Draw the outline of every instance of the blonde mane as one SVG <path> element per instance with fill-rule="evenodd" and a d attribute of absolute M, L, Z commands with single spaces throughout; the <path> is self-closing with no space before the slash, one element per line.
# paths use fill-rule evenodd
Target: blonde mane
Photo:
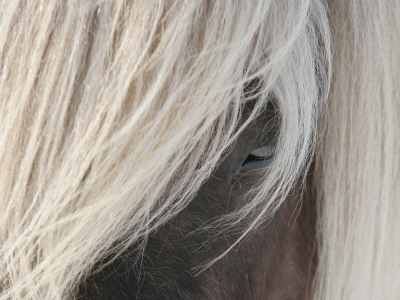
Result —
<path fill-rule="evenodd" d="M 273 96 L 282 121 L 276 155 L 269 171 L 258 185 L 255 197 L 232 214 L 221 217 L 221 223 L 232 224 L 250 216 L 252 221 L 242 237 L 277 210 L 295 181 L 305 174 L 316 156 L 315 190 L 318 197 L 318 269 L 314 281 L 314 299 L 395 299 L 400 293 L 400 159 L 400 45 L 400 2 L 395 0 L 339 1 L 308 0 L 290 1 L 151 1 L 105 0 L 37 1 L 5 0 L 0 3 L 0 299 L 73 299 L 78 284 L 102 257 L 119 254 L 130 246 L 144 247 L 148 235 L 185 208 L 219 163 L 240 132 L 264 109 Z M 238 126 L 243 106 L 249 100 L 256 102 L 253 113 L 243 125 Z M 243 87 L 254 79 L 258 84 L 256 93 L 244 94 Z M 224 256 L 225 252 L 205 267 Z"/>

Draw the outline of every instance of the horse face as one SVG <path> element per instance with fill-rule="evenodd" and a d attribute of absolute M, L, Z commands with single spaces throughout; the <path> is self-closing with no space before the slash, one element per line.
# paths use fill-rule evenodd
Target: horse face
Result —
<path fill-rule="evenodd" d="M 299 199 L 301 184 L 297 184 L 272 219 L 263 224 L 223 258 L 204 271 L 199 272 L 199 266 L 223 253 L 236 240 L 247 225 L 245 220 L 228 229 L 220 230 L 208 225 L 227 213 L 234 211 L 250 195 L 248 192 L 267 170 L 272 160 L 279 128 L 279 120 L 273 106 L 269 106 L 265 113 L 261 115 L 242 132 L 221 164 L 204 184 L 189 205 L 172 220 L 150 235 L 143 253 L 139 255 L 134 245 L 116 259 L 109 262 L 105 260 L 99 263 L 105 267 L 92 274 L 81 284 L 78 294 L 80 299 L 303 299 L 308 298 L 309 287 L 314 271 L 315 260 L 313 253 L 315 230 L 315 216 L 313 200 L 310 193 L 306 192 L 301 206 Z M 252 109 L 247 105 L 243 114 L 243 122 Z"/>

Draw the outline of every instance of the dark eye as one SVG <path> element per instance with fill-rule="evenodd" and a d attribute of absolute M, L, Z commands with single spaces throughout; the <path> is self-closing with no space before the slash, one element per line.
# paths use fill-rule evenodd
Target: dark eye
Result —
<path fill-rule="evenodd" d="M 254 170 L 264 169 L 272 163 L 276 151 L 280 128 L 280 114 L 274 100 L 268 102 L 267 106 L 264 111 L 260 114 L 243 134 L 244 138 L 238 142 L 243 152 L 240 153 L 239 159 L 236 163 L 233 170 L 233 175 L 237 174 L 242 175 Z M 248 110 L 251 111 L 251 106 Z M 248 104 L 251 105 L 252 101 Z"/>
<path fill-rule="evenodd" d="M 243 174 L 253 170 L 262 169 L 269 165 L 272 161 L 274 156 L 276 146 L 274 142 L 272 144 L 258 148 L 249 153 L 244 159 L 242 159 L 236 167 L 236 173 L 241 173 Z"/>
<path fill-rule="evenodd" d="M 273 156 L 275 151 L 275 146 L 273 145 L 268 145 L 256 149 L 251 152 L 248 156 L 244 163 L 245 164 L 248 159 L 248 161 L 257 160 L 265 160 L 272 159 Z"/>
<path fill-rule="evenodd" d="M 258 169 L 261 169 L 269 165 L 272 161 L 274 156 L 275 150 L 275 145 L 268 145 L 256 149 L 251 152 L 246 158 L 243 162 L 242 165 L 240 172 L 247 172 Z"/>

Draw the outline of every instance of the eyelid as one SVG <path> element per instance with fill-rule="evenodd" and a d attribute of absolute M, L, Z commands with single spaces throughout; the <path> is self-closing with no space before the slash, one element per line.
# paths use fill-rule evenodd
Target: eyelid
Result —
<path fill-rule="evenodd" d="M 269 145 L 264 146 L 256 149 L 251 152 L 250 153 L 249 155 L 254 159 L 268 159 L 272 157 L 274 155 L 276 147 L 273 145 L 269 144 Z"/>
<path fill-rule="evenodd" d="M 273 143 L 268 145 L 257 148 L 247 155 L 247 157 L 240 161 L 236 168 L 234 173 L 237 174 L 239 173 L 244 174 L 254 170 L 257 170 L 265 168 L 270 165 L 274 157 L 276 147 L 275 143 Z"/>

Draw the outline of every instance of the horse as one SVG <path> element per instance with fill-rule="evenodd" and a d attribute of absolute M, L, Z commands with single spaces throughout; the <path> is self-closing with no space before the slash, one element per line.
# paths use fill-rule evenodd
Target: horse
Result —
<path fill-rule="evenodd" d="M 0 2 L 0 204 L 0 299 L 396 299 L 400 291 L 400 227 L 397 220 L 400 216 L 400 117 L 400 89 L 396 83 L 400 75 L 400 29 L 398 1 L 318 0 L 284 1 L 189 1 L 171 0 L 149 1 L 118 0 L 114 1 L 20 1 Z"/>

